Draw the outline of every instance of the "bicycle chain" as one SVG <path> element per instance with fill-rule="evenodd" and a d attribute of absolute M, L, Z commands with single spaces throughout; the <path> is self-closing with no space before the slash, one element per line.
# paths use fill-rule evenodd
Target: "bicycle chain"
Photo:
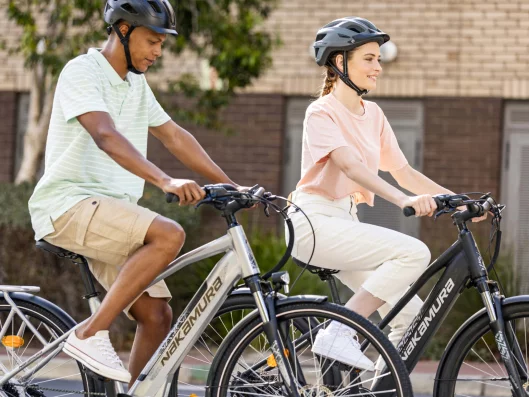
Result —
<path fill-rule="evenodd" d="M 52 391 L 62 393 L 78 394 L 96 396 L 106 396 L 106 393 L 91 392 L 91 393 L 84 391 L 75 391 L 62 389 L 50 388 L 43 387 L 35 385 L 31 385 L 33 386 L 28 387 L 38 392 L 46 390 L 47 391 Z"/>

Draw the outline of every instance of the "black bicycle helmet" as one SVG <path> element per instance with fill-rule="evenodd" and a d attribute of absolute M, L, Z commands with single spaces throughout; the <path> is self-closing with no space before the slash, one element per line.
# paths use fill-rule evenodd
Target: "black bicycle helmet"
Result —
<path fill-rule="evenodd" d="M 364 18 L 354 17 L 347 17 L 335 20 L 324 26 L 318 31 L 314 45 L 316 63 L 320 66 L 326 65 L 332 68 L 342 81 L 355 90 L 359 96 L 366 94 L 369 91 L 361 89 L 357 86 L 349 79 L 347 71 L 347 62 L 344 62 L 344 69 L 343 74 L 330 59 L 331 55 L 338 51 L 343 53 L 345 61 L 347 58 L 347 52 L 353 49 L 369 42 L 376 42 L 381 45 L 390 40 L 390 36 L 381 31 L 372 23 Z"/>
<path fill-rule="evenodd" d="M 137 26 L 143 26 L 161 34 L 177 35 L 176 28 L 176 17 L 173 9 L 168 0 L 107 0 L 104 13 L 104 19 L 112 28 L 115 31 L 124 47 L 127 61 L 128 70 L 134 73 L 139 74 L 143 73 L 134 68 L 131 61 L 129 46 L 129 39 L 132 32 Z M 118 29 L 118 23 L 124 20 L 132 25 L 124 37 Z M 111 29 L 108 29 L 110 35 Z"/>

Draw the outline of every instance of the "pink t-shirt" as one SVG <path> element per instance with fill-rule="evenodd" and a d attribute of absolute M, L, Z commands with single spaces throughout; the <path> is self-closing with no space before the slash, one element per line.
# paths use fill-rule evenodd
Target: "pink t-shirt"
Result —
<path fill-rule="evenodd" d="M 335 149 L 346 146 L 352 148 L 357 159 L 374 172 L 383 171 L 392 171 L 400 169 L 406 165 L 407 161 L 399 146 L 393 131 L 381 109 L 375 102 L 363 101 L 365 112 L 360 116 L 352 113 L 332 94 L 328 94 L 311 103 L 306 112 L 304 123 L 301 179 L 297 185 L 297 189 L 309 193 L 318 194 L 333 199 L 339 199 L 353 194 L 357 204 L 364 202 L 372 206 L 374 202 L 374 194 L 348 178 L 329 158 L 330 153 Z"/>

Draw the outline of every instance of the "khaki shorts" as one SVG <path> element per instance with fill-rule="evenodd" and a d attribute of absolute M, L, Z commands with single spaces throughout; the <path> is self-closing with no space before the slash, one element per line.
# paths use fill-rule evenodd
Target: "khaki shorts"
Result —
<path fill-rule="evenodd" d="M 56 231 L 44 237 L 45 240 L 52 244 L 76 253 L 85 257 L 95 278 L 107 291 L 117 277 L 121 267 L 129 257 L 138 249 L 144 245 L 144 240 L 149 227 L 158 214 L 146 208 L 121 200 L 104 197 L 91 197 L 78 203 L 52 223 Z M 170 300 L 171 294 L 163 280 L 144 291 L 152 297 Z M 129 312 L 130 308 L 139 297 L 124 310 L 129 318 L 134 319 Z"/>

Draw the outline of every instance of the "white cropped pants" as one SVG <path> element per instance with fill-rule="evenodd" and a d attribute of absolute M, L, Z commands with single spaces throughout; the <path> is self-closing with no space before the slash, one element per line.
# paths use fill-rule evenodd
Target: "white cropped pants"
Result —
<path fill-rule="evenodd" d="M 318 267 L 340 270 L 336 275 L 340 281 L 354 291 L 363 288 L 376 297 L 386 302 L 378 311 L 383 318 L 425 269 L 429 263 L 431 255 L 426 245 L 413 237 L 382 227 L 359 222 L 355 202 L 350 196 L 337 200 L 331 200 L 318 195 L 295 191 L 292 196 L 292 201 L 308 215 L 314 229 L 315 237 L 315 246 L 311 227 L 303 214 L 292 207 L 289 209 L 295 232 L 295 242 L 292 255 L 307 264 L 314 247 L 314 253 L 309 264 Z M 416 295 L 390 324 L 391 330 L 388 338 L 396 346 L 415 316 L 420 311 L 423 301 Z"/>

